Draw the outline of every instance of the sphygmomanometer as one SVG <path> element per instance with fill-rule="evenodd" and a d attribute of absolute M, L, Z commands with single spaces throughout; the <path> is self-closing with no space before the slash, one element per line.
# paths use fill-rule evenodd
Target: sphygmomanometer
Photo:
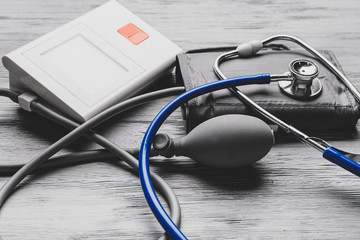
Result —
<path fill-rule="evenodd" d="M 289 81 L 283 81 L 287 91 L 283 91 L 278 84 L 264 85 L 249 85 L 241 87 L 242 92 L 263 108 L 288 123 L 304 131 L 328 131 L 354 128 L 359 117 L 359 106 L 351 92 L 330 70 L 309 53 L 290 44 L 279 41 L 275 44 L 268 44 L 254 56 L 245 58 L 235 57 L 221 64 L 222 71 L 229 77 L 251 75 L 263 72 L 280 73 L 294 71 L 297 63 L 291 64 L 294 60 L 305 59 L 312 62 L 318 69 L 319 74 L 311 85 L 309 93 L 300 88 L 296 89 Z M 203 95 L 189 101 L 182 106 L 182 110 L 187 130 L 191 130 L 204 121 L 214 117 L 226 114 L 242 114 L 255 115 L 270 124 L 265 118 L 255 113 L 241 101 L 237 100 L 229 90 L 225 89 Z M 177 55 L 176 78 L 180 86 L 184 85 L 187 90 L 219 80 L 212 68 L 217 57 L 222 54 L 235 49 L 237 47 L 227 47 L 225 48 L 212 48 L 191 50 Z M 321 50 L 320 53 L 324 56 L 335 66 L 342 71 L 342 67 L 331 50 Z M 293 90 L 295 95 L 290 95 Z"/>
<path fill-rule="evenodd" d="M 49 147 L 42 153 L 24 165 L 1 165 L 0 172 L 14 175 L 0 189 L 0 207 L 12 191 L 24 178 L 38 168 L 49 168 L 115 157 L 124 161 L 135 170 L 139 170 L 139 174 L 146 199 L 155 216 L 166 232 L 161 238 L 187 239 L 180 229 L 181 215 L 179 203 L 174 193 L 164 180 L 149 170 L 149 157 L 159 155 L 166 157 L 187 156 L 204 165 L 221 168 L 236 168 L 256 162 L 269 152 L 274 142 L 274 126 L 308 144 L 323 153 L 323 157 L 360 177 L 360 156 L 333 147 L 321 138 L 309 136 L 300 130 L 328 130 L 354 126 L 359 118 L 358 105 L 360 94 L 343 73 L 333 53 L 329 51 L 318 52 L 299 39 L 284 35 L 275 36 L 261 41 L 252 41 L 233 48 L 203 49 L 184 52 L 180 48 L 115 1 L 110 2 L 14 51 L 3 57 L 3 64 L 9 71 L 10 89 L 0 89 L 0 95 L 8 97 L 27 111 L 32 111 L 60 124 L 72 131 Z M 123 149 L 91 130 L 106 120 L 129 109 L 156 99 L 175 95 L 179 95 L 161 110 L 150 125 L 145 135 L 140 149 Z M 182 108 L 188 134 L 181 138 L 173 139 L 165 133 L 157 133 L 162 123 L 178 107 Z M 85 151 L 53 157 L 57 152 L 82 135 L 102 146 L 104 150 Z M 178 86 L 145 93 L 141 93 L 161 76 L 171 70 L 175 63 Z M 171 214 L 167 214 L 156 195 L 154 187 L 162 194 L 169 205 Z M 291 41 L 303 47 L 306 51 L 294 50 L 277 41 Z"/>

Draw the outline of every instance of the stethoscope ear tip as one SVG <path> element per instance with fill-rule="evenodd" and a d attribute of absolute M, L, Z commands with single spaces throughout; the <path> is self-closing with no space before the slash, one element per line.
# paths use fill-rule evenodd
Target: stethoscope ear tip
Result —
<path fill-rule="evenodd" d="M 243 43 L 239 45 L 236 49 L 236 50 L 238 53 L 239 57 L 244 57 L 244 58 L 253 56 L 254 55 L 262 49 L 263 45 L 261 41 L 257 40 L 253 40 L 253 41 Z"/>

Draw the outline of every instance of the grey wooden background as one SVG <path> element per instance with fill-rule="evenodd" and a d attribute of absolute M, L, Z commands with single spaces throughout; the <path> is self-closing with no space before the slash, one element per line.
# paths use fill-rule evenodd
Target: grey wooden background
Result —
<path fill-rule="evenodd" d="M 152 169 L 161 175 L 175 191 L 181 203 L 183 216 L 182 229 L 190 239 L 360 239 L 360 190 L 359 179 L 324 160 L 316 150 L 295 141 L 286 141 L 277 144 L 265 158 L 253 166 L 244 169 L 229 171 L 209 169 L 199 166 L 188 159 L 164 160 L 157 158 Z M 30 176 L 17 189 L 0 210 L 0 239 L 156 239 L 162 231 L 146 204 L 137 177 L 117 163 L 98 162 L 50 171 Z M 262 39 L 274 34 L 285 33 L 298 36 L 316 48 L 333 50 L 349 78 L 360 88 L 360 2 L 355 0 L 337 1 L 314 1 L 310 0 L 294 1 L 279 0 L 233 1 L 196 1 L 156 0 L 150 1 L 122 0 L 121 3 L 179 45 L 185 49 L 231 45 L 247 40 Z M 104 0 L 31 0 L 0 0 L 0 56 L 5 54 L 105 2 Z M 0 99 L 0 163 L 19 163 L 29 161 L 67 131 L 31 113 L 26 113 L 6 99 Z M 149 123 L 155 115 L 171 98 L 167 98 L 131 111 L 106 123 L 97 130 L 121 146 L 128 147 L 138 147 Z M 355 152 L 360 152 L 358 130 L 326 133 L 330 142 L 339 147 Z M 180 112 L 176 111 L 161 129 L 174 136 L 181 136 L 185 133 Z M 62 152 L 75 151 L 81 149 L 98 148 L 95 144 L 80 140 Z M 0 65 L 0 87 L 8 87 L 8 72 Z M 8 176 L 0 176 L 1 185 L 7 180 Z"/>

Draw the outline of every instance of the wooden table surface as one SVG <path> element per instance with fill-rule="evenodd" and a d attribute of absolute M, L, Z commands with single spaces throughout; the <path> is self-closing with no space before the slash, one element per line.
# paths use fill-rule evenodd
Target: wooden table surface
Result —
<path fill-rule="evenodd" d="M 323 159 L 320 153 L 308 146 L 295 141 L 284 141 L 276 145 L 264 159 L 250 167 L 231 171 L 209 169 L 198 165 L 186 158 L 171 160 L 155 159 L 156 164 L 151 168 L 165 179 L 177 194 L 182 208 L 182 230 L 191 239 L 360 239 L 360 183 L 358 178 Z M 138 178 L 118 163 L 96 162 L 36 174 L 27 177 L 0 209 L 0 239 L 156 239 L 163 232 L 146 204 Z M 168 0 L 137 1 L 121 0 L 122 4 L 184 49 L 233 45 L 247 40 L 262 39 L 271 35 L 283 33 L 298 36 L 316 48 L 333 50 L 348 76 L 360 90 L 360 2 L 355 0 L 337 1 L 314 1 L 310 0 L 294 1 L 278 0 L 234 1 L 229 0 L 217 1 L 182 1 Z M 105 2 L 104 0 L 31 0 L 0 0 L 0 56 L 4 55 L 17 48 Z M 61 127 L 33 114 L 22 111 L 9 100 L 2 98 L 0 102 L 0 163 L 26 163 L 67 132 Z M 152 117 L 172 98 L 166 98 L 133 110 L 111 120 L 96 129 L 121 147 L 138 147 Z M 352 152 L 360 152 L 358 129 L 350 131 L 329 132 L 326 139 L 334 145 Z M 175 137 L 185 135 L 180 111 L 176 111 L 161 129 Z M 61 153 L 100 147 L 82 138 Z M 0 65 L 0 87 L 8 87 L 8 71 Z M 0 176 L 0 185 L 4 184 L 9 176 Z"/>

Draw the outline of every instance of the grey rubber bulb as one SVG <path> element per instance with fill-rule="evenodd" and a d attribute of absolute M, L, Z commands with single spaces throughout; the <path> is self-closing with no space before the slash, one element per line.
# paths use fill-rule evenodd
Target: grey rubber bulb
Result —
<path fill-rule="evenodd" d="M 254 117 L 245 115 L 232 114 L 219 116 L 206 121 L 200 124 L 187 135 L 181 138 L 172 140 L 167 134 L 160 133 L 156 135 L 152 146 L 158 151 L 160 155 L 167 157 L 178 156 L 185 156 L 193 159 L 201 164 L 212 167 L 221 168 L 235 168 L 251 164 L 263 158 L 270 150 L 274 142 L 274 138 L 272 130 L 266 123 L 259 119 Z"/>

